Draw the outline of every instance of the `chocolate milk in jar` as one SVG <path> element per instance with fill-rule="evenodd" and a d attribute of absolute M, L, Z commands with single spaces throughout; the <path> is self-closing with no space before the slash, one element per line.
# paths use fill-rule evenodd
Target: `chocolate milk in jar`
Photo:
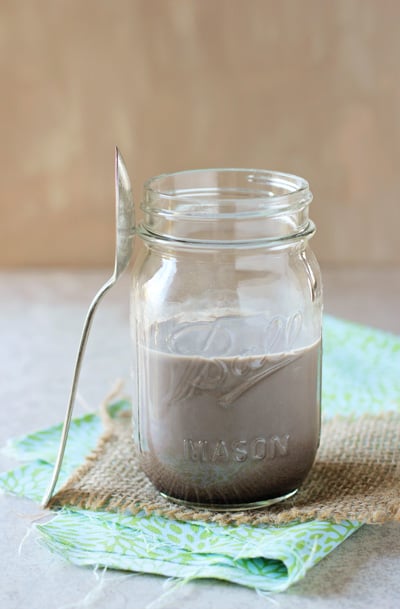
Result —
<path fill-rule="evenodd" d="M 312 197 L 307 182 L 296 176 L 263 170 L 219 169 L 180 172 L 156 177 L 146 183 L 142 206 L 144 217 L 138 232 L 144 244 L 134 267 L 131 296 L 131 323 L 134 346 L 134 368 L 133 431 L 142 469 L 157 489 L 173 501 L 216 509 L 245 509 L 276 503 L 294 494 L 310 471 L 318 448 L 320 428 L 321 321 L 322 303 L 319 267 L 308 243 L 316 228 L 307 215 Z"/>

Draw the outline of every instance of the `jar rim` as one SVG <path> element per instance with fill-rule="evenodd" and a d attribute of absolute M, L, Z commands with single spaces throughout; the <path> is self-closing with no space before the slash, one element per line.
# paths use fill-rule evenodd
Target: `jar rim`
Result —
<path fill-rule="evenodd" d="M 175 172 L 159 174 L 148 179 L 144 185 L 144 199 L 141 206 L 145 212 L 155 213 L 171 216 L 175 215 L 206 218 L 210 219 L 214 218 L 213 207 L 207 201 L 206 197 L 222 195 L 240 196 L 249 203 L 239 212 L 234 213 L 228 212 L 227 217 L 237 216 L 244 217 L 264 216 L 298 209 L 311 203 L 312 197 L 307 180 L 294 174 L 271 170 L 250 168 L 205 168 L 203 169 L 189 169 Z M 174 209 L 174 203 L 182 204 L 186 201 L 190 204 L 190 209 Z M 218 217 L 220 218 L 225 215 L 219 210 Z M 202 203 L 197 207 L 193 207 L 193 203 Z M 163 202 L 170 203 L 164 208 Z M 253 207 L 250 202 L 256 203 Z"/>

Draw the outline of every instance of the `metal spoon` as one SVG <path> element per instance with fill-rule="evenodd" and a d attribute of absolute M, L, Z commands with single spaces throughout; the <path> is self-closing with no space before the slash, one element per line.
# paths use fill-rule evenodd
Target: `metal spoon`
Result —
<path fill-rule="evenodd" d="M 106 292 L 113 286 L 129 264 L 132 252 L 134 229 L 134 206 L 131 186 L 126 167 L 118 148 L 116 146 L 115 155 L 115 194 L 116 216 L 116 233 L 115 264 L 113 273 L 109 280 L 101 287 L 90 304 L 86 317 L 83 328 L 74 371 L 72 385 L 61 436 L 60 444 L 52 477 L 49 487 L 42 501 L 43 507 L 47 507 L 53 495 L 56 486 L 64 455 L 72 414 L 83 357 L 85 350 L 96 307 Z"/>

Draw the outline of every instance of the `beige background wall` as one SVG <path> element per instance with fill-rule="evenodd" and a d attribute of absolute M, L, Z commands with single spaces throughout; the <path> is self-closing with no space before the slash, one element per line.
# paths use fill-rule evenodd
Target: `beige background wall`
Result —
<path fill-rule="evenodd" d="M 253 166 L 299 173 L 310 180 L 315 197 L 311 213 L 319 229 L 313 245 L 322 263 L 400 264 L 400 184 L 400 1 L 386 0 L 0 0 L 0 206 L 0 262 L 1 266 L 111 264 L 113 249 L 113 148 L 117 142 L 128 164 L 138 202 L 144 179 L 159 172 L 205 166 Z"/>

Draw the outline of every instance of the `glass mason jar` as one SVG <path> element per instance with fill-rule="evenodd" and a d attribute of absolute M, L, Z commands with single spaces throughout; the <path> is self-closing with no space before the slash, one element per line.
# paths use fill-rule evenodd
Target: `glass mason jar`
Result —
<path fill-rule="evenodd" d="M 319 444 L 320 424 L 321 319 L 322 303 L 320 272 L 316 259 L 308 245 L 315 228 L 307 213 L 312 197 L 307 181 L 299 177 L 271 171 L 242 169 L 209 169 L 161 175 L 146 181 L 142 206 L 144 217 L 137 231 L 144 244 L 134 266 L 131 299 L 131 324 L 135 348 L 133 418 L 135 440 L 142 469 L 157 489 L 166 497 L 186 504 L 219 509 L 242 509 L 272 504 L 293 495 L 309 473 Z"/>

